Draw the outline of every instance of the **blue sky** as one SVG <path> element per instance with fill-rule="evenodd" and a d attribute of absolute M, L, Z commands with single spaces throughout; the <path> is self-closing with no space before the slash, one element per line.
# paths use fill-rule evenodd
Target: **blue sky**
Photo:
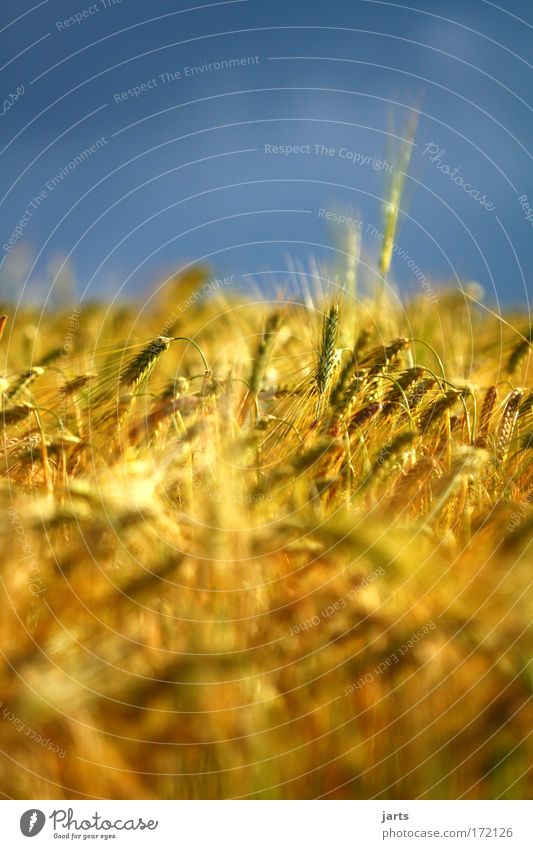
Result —
<path fill-rule="evenodd" d="M 254 279 L 266 286 L 281 279 L 289 260 L 307 267 L 310 254 L 334 268 L 338 231 L 319 211 L 349 210 L 359 224 L 365 257 L 378 252 L 382 205 L 398 139 L 405 136 L 410 108 L 420 110 L 393 270 L 404 292 L 416 292 L 419 285 L 402 252 L 435 281 L 479 281 L 490 298 L 505 303 L 525 303 L 530 284 L 533 189 L 531 162 L 531 57 L 533 15 L 529 2 L 437 2 L 417 0 L 404 4 L 353 0 L 311 3 L 257 0 L 217 3 L 123 0 L 47 0 L 4 0 L 0 13 L 2 56 L 1 282 L 3 292 L 41 296 L 64 285 L 54 274 L 66 259 L 85 298 L 138 292 L 191 262 L 207 259 L 218 275 L 234 273 L 245 287 Z"/>

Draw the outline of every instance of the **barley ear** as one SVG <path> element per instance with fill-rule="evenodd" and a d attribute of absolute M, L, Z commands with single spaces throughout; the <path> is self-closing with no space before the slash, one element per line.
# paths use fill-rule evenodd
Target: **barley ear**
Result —
<path fill-rule="evenodd" d="M 496 453 L 499 460 L 505 459 L 510 441 L 512 437 L 518 413 L 518 409 L 523 395 L 523 389 L 514 389 L 510 394 L 506 402 L 500 423 L 496 446 Z"/>
<path fill-rule="evenodd" d="M 409 167 L 418 118 L 418 113 L 414 112 L 410 115 L 406 136 L 397 155 L 397 165 L 391 178 L 388 190 L 388 195 L 383 207 L 384 234 L 379 261 L 379 269 L 381 276 L 381 280 L 378 292 L 378 306 L 381 305 L 386 279 L 390 268 L 393 255 L 401 201 L 406 173 Z"/>
<path fill-rule="evenodd" d="M 322 330 L 321 344 L 315 377 L 315 383 L 321 399 L 327 392 L 335 363 L 337 339 L 340 321 L 340 308 L 338 303 L 331 306 L 328 312 L 324 314 Z"/>

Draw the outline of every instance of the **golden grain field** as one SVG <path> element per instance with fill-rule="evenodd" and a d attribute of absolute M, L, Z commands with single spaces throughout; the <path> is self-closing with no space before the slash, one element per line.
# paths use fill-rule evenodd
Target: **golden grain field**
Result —
<path fill-rule="evenodd" d="M 143 303 L 94 304 L 45 311 L 25 306 L 8 314 L 2 340 L 1 580 L 0 789 L 6 798 L 522 798 L 529 795 L 531 700 L 530 652 L 533 393 L 529 388 L 530 328 L 518 312 L 498 316 L 477 302 L 476 290 L 437 289 L 437 304 L 423 293 L 402 304 L 385 291 L 367 296 L 341 284 L 309 290 L 299 301 L 281 294 L 267 301 L 223 289 L 201 297 L 210 270 L 196 268 L 168 282 Z"/>

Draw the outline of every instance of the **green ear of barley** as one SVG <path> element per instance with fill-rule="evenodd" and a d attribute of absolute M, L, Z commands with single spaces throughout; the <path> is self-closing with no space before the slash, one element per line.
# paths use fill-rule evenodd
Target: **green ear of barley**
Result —
<path fill-rule="evenodd" d="M 242 405 L 238 418 L 241 424 L 244 422 L 252 406 L 256 401 L 260 386 L 272 352 L 277 336 L 282 324 L 282 313 L 278 310 L 273 310 L 268 317 L 266 321 L 261 340 L 260 340 L 249 381 L 249 390 Z"/>
<path fill-rule="evenodd" d="M 315 378 L 316 387 L 320 397 L 325 395 L 328 389 L 335 362 L 337 343 L 337 339 L 340 321 L 340 309 L 339 304 L 333 304 L 324 316 L 322 331 L 321 345 Z"/>
<path fill-rule="evenodd" d="M 410 447 L 417 437 L 415 432 L 407 431 L 399 434 L 392 440 L 384 445 L 380 450 L 372 465 L 372 476 L 391 467 L 402 454 Z"/>
<path fill-rule="evenodd" d="M 390 509 L 395 513 L 402 511 L 408 506 L 412 509 L 418 509 L 418 500 L 429 487 L 431 480 L 438 468 L 437 463 L 432 457 L 423 456 L 418 459 L 413 467 L 402 474 L 395 487 L 389 506 Z"/>

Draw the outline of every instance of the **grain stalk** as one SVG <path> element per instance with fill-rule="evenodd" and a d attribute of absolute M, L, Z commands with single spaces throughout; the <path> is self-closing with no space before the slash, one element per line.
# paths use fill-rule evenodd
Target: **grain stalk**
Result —
<path fill-rule="evenodd" d="M 322 330 L 320 351 L 315 376 L 315 384 L 319 397 L 317 408 L 317 414 L 318 416 L 325 402 L 325 396 L 329 388 L 334 368 L 336 363 L 337 349 L 337 340 L 340 322 L 340 305 L 336 303 L 331 305 L 327 313 L 324 313 Z"/>
<path fill-rule="evenodd" d="M 259 343 L 249 383 L 250 388 L 245 398 L 238 416 L 238 421 L 241 426 L 246 418 L 252 406 L 256 403 L 259 390 L 265 371 L 268 365 L 273 348 L 282 323 L 282 313 L 278 310 L 273 310 L 267 318 L 260 343 Z"/>
<path fill-rule="evenodd" d="M 379 258 L 379 264 L 380 280 L 377 298 L 377 312 L 379 316 L 382 306 L 385 287 L 390 268 L 395 245 L 395 240 L 399 216 L 401 199 L 406 175 L 409 167 L 418 118 L 418 113 L 413 112 L 409 120 L 407 131 L 407 137 L 400 148 L 395 169 L 389 184 L 388 197 L 383 206 L 384 231 L 381 251 Z"/>
<path fill-rule="evenodd" d="M 17 375 L 9 385 L 4 394 L 7 400 L 12 401 L 34 382 L 35 378 L 42 376 L 45 370 L 42 367 L 36 366 Z"/>

